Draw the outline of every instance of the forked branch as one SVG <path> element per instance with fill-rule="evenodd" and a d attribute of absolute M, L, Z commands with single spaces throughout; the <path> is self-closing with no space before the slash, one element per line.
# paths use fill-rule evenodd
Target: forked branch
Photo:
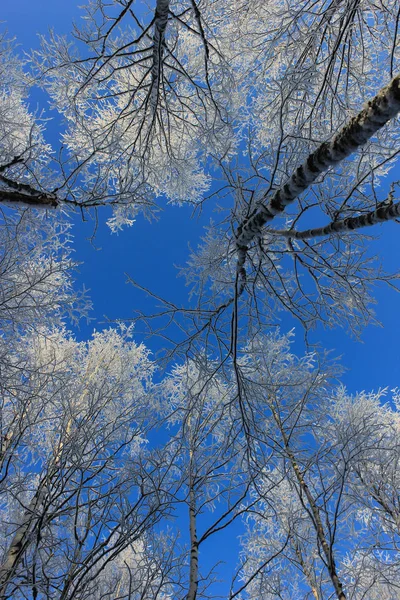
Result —
<path fill-rule="evenodd" d="M 249 244 L 260 234 L 265 224 L 284 211 L 286 207 L 296 199 L 324 173 L 331 167 L 338 164 L 363 145 L 380 129 L 390 120 L 394 118 L 400 111 L 400 75 L 398 75 L 384 88 L 375 96 L 359 114 L 352 118 L 330 142 L 325 142 L 316 149 L 275 192 L 269 201 L 265 196 L 252 214 L 239 225 L 236 236 L 237 264 L 237 271 L 239 278 L 243 280 L 243 273 Z M 398 210 L 393 207 L 388 209 L 387 214 L 393 213 Z M 381 219 L 382 210 L 376 217 Z"/>

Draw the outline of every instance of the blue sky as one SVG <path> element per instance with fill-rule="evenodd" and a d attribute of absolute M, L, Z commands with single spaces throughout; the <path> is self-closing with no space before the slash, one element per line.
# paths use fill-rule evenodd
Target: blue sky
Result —
<path fill-rule="evenodd" d="M 88 337 L 93 327 L 102 328 L 107 317 L 112 320 L 132 317 L 135 309 L 151 311 L 151 304 L 142 293 L 126 283 L 126 274 L 156 293 L 183 305 L 187 303 L 187 289 L 182 278 L 177 276 L 176 265 L 184 265 L 189 253 L 189 244 L 195 249 L 212 213 L 212 199 L 200 218 L 192 217 L 193 207 L 168 206 L 162 202 L 158 220 L 150 222 L 139 216 L 134 226 L 125 229 L 117 235 L 112 235 L 105 222 L 109 214 L 106 209 L 98 211 L 99 223 L 94 241 L 90 242 L 94 229 L 94 221 L 83 222 L 78 214 L 74 219 L 74 247 L 76 260 L 82 263 L 78 277 L 78 285 L 89 289 L 93 304 L 92 321 L 88 324 L 82 323 L 77 335 L 81 339 Z M 361 342 L 351 339 L 344 330 L 317 331 L 312 334 L 312 341 L 319 341 L 322 347 L 333 351 L 333 355 L 342 357 L 342 363 L 347 370 L 342 379 L 350 391 L 369 390 L 400 385 L 399 362 L 400 322 L 397 318 L 400 296 L 386 287 L 376 289 L 376 314 L 384 327 L 370 326 L 363 332 Z M 22 51 L 38 45 L 37 33 L 46 33 L 51 26 L 59 33 L 69 34 L 71 22 L 79 18 L 78 1 L 33 0 L 19 0 L 2 4 L 2 17 L 10 37 L 15 37 Z M 371 245 L 371 253 L 381 254 L 388 271 L 400 271 L 399 224 L 389 223 L 370 232 L 381 237 Z M 53 145 L 57 136 L 55 121 L 48 124 L 48 136 Z M 303 333 L 297 324 L 297 350 L 302 351 Z M 218 559 L 218 548 L 212 540 L 207 549 Z M 145 342 L 154 353 L 160 346 L 155 339 Z M 282 323 L 283 333 L 293 327 L 293 323 L 285 319 Z M 41 93 L 32 98 L 32 108 L 44 98 Z M 225 557 L 229 544 L 226 537 L 223 542 Z M 400 175 L 392 171 L 391 179 L 400 179 Z M 231 546 L 233 571 L 235 549 Z M 168 234 L 172 227 L 174 236 Z"/>

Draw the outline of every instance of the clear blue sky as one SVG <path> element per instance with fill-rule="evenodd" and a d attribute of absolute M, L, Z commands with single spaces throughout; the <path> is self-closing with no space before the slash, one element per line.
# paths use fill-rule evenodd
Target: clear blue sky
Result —
<path fill-rule="evenodd" d="M 187 300 L 187 289 L 182 278 L 177 278 L 176 265 L 184 265 L 188 255 L 188 245 L 196 247 L 202 234 L 202 226 L 207 223 L 213 208 L 210 203 L 200 221 L 191 218 L 192 208 L 168 206 L 164 205 L 157 221 L 150 223 L 139 217 L 135 225 L 113 236 L 105 225 L 107 210 L 99 211 L 99 226 L 93 244 L 88 240 L 93 234 L 94 222 L 82 223 L 77 215 L 75 227 L 75 258 L 82 263 L 77 282 L 89 288 L 94 307 L 92 315 L 93 321 L 88 325 L 83 324 L 77 335 L 81 338 L 87 337 L 93 327 L 102 328 L 106 317 L 113 319 L 131 318 L 134 309 L 146 310 L 148 303 L 144 295 L 125 283 L 127 273 L 144 286 L 178 303 L 185 304 Z M 399 348 L 400 322 L 397 311 L 400 305 L 400 295 L 382 286 L 376 293 L 378 304 L 376 308 L 377 318 L 383 322 L 383 328 L 369 326 L 362 335 L 362 343 L 349 338 L 344 330 L 316 331 L 311 338 L 342 357 L 342 363 L 348 370 L 343 379 L 350 391 L 369 390 L 400 385 L 400 352 Z M 11 37 L 15 37 L 24 51 L 38 45 L 37 33 L 46 33 L 51 26 L 59 33 L 69 34 L 72 21 L 79 18 L 78 0 L 59 1 L 51 0 L 20 0 L 3 2 L 1 17 Z M 380 235 L 380 239 L 372 244 L 372 252 L 382 255 L 386 269 L 400 272 L 399 227 L 396 223 L 388 223 L 372 232 Z M 54 144 L 57 135 L 55 122 L 48 125 L 50 141 Z M 296 347 L 301 351 L 303 337 L 298 324 Z M 155 352 L 159 343 L 150 339 L 146 344 Z M 215 540 L 224 544 L 225 557 L 230 542 L 226 539 Z M 282 321 L 282 332 L 292 327 L 293 323 Z M 39 94 L 33 97 L 33 107 L 44 98 Z M 233 570 L 235 550 L 231 547 Z M 218 560 L 218 545 L 213 553 Z M 400 175 L 391 174 L 393 179 L 400 179 Z M 172 227 L 174 236 L 168 234 Z M 212 540 L 209 551 L 214 544 Z"/>

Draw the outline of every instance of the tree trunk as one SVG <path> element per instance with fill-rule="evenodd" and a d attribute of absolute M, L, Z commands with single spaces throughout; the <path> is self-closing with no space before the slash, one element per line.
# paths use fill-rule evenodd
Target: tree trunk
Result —
<path fill-rule="evenodd" d="M 37 524 L 42 515 L 41 510 L 45 496 L 47 476 L 40 484 L 24 514 L 23 521 L 18 527 L 10 544 L 3 563 L 0 567 L 0 600 L 6 597 L 6 588 L 14 575 L 18 565 L 29 543 L 30 534 L 34 531 Z"/>
<path fill-rule="evenodd" d="M 72 419 L 69 419 L 65 431 L 64 441 L 60 440 L 53 462 L 47 473 L 39 485 L 29 505 L 24 514 L 23 520 L 17 529 L 11 542 L 2 565 L 0 567 L 0 600 L 2 600 L 5 596 L 7 586 L 14 575 L 17 567 L 29 543 L 30 535 L 35 529 L 39 521 L 43 515 L 43 507 L 47 489 L 54 477 L 58 472 L 60 465 L 61 454 L 65 443 L 65 439 L 69 437 L 72 427 Z"/>
<path fill-rule="evenodd" d="M 189 517 L 190 539 L 190 561 L 189 584 L 189 589 L 186 600 L 196 600 L 198 588 L 198 543 L 196 525 L 196 501 L 192 475 L 191 474 L 189 484 Z"/>
<path fill-rule="evenodd" d="M 165 32 L 167 24 L 170 0 L 157 0 L 154 20 L 153 51 L 153 63 L 151 71 L 152 79 L 150 97 L 150 103 L 153 113 L 157 107 L 161 80 L 162 68 L 163 48 L 165 37 Z"/>
<path fill-rule="evenodd" d="M 308 584 L 312 592 L 313 596 L 316 600 L 321 600 L 318 590 L 316 582 L 311 569 L 306 563 L 303 556 L 300 546 L 295 539 L 293 540 L 295 552 L 300 565 L 302 569 Z"/>
<path fill-rule="evenodd" d="M 264 197 L 260 204 L 246 220 L 238 226 L 236 239 L 237 259 L 237 273 L 241 272 L 246 261 L 248 246 L 261 231 L 265 224 L 279 214 L 304 191 L 315 182 L 320 175 L 343 160 L 363 145 L 381 128 L 400 111 L 400 75 L 398 75 L 370 101 L 366 107 L 346 125 L 342 129 L 331 141 L 321 144 L 307 159 L 280 187 L 266 204 L 262 203 L 268 199 Z"/>
<path fill-rule="evenodd" d="M 327 562 L 328 571 L 337 596 L 338 600 L 347 600 L 343 590 L 343 586 L 339 578 L 336 568 L 332 547 L 329 546 L 325 533 L 321 517 L 319 508 L 306 482 L 302 471 L 296 460 L 293 452 L 289 444 L 289 440 L 277 414 L 275 408 L 271 406 L 272 413 L 279 428 L 286 451 L 296 477 L 302 491 L 306 497 L 313 516 L 312 521 Z"/>

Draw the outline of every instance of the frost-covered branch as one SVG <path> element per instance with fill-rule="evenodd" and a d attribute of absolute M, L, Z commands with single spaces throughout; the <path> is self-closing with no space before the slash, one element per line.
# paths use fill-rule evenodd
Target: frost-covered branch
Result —
<path fill-rule="evenodd" d="M 17 206 L 24 207 L 28 206 L 38 208 L 55 208 L 59 206 L 59 201 L 55 195 L 42 192 L 38 192 L 34 194 L 30 194 L 17 190 L 8 190 L 0 189 L 0 202 L 7 203 Z"/>
<path fill-rule="evenodd" d="M 280 236 L 285 238 L 302 240 L 325 236 L 332 234 L 351 232 L 355 230 L 396 219 L 400 216 L 400 203 L 389 203 L 385 203 L 375 210 L 365 214 L 354 217 L 350 217 L 340 220 L 334 221 L 323 227 L 309 229 L 304 231 L 288 230 L 268 230 L 268 234 Z"/>
<path fill-rule="evenodd" d="M 313 495 L 307 482 L 303 471 L 300 466 L 290 445 L 288 437 L 283 427 L 280 419 L 275 410 L 272 409 L 275 420 L 280 430 L 285 448 L 290 462 L 299 486 L 309 505 L 310 511 L 313 517 L 313 522 L 319 542 L 322 548 L 326 560 L 328 571 L 332 581 L 338 600 L 346 600 L 346 596 L 343 590 L 343 585 L 338 575 L 337 569 L 332 546 L 329 544 L 323 523 L 323 518 L 316 499 Z"/>
<path fill-rule="evenodd" d="M 266 203 L 267 198 L 263 198 L 261 203 L 245 221 L 239 225 L 236 236 L 237 260 L 237 272 L 241 275 L 245 263 L 249 244 L 260 234 L 265 224 L 281 213 L 303 192 L 317 180 L 319 176 L 333 166 L 338 164 L 364 144 L 391 119 L 395 117 L 400 110 L 400 76 L 397 76 L 370 101 L 367 106 L 335 135 L 331 142 L 326 142 L 319 146 L 295 172 L 286 180 Z"/>

